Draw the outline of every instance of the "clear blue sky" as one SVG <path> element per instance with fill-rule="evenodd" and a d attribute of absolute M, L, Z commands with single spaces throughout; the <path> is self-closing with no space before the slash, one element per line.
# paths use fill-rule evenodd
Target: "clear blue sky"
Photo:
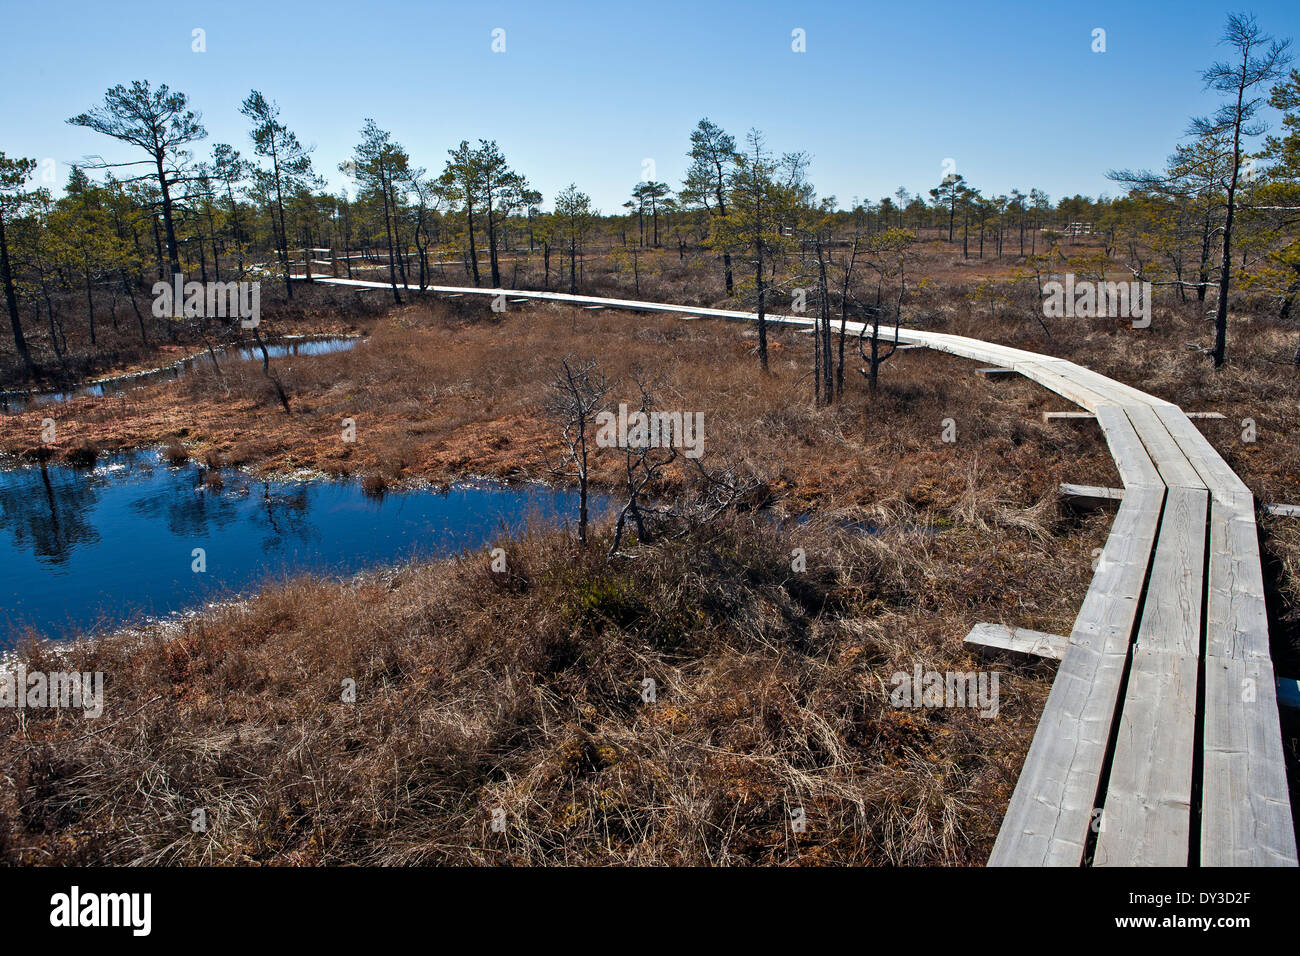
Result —
<path fill-rule="evenodd" d="M 248 153 L 247 125 L 237 106 L 252 87 L 280 103 L 283 118 L 314 151 L 315 164 L 337 189 L 344 181 L 336 165 L 349 155 L 366 115 L 393 132 L 419 165 L 440 171 L 448 149 L 461 139 L 495 138 L 509 159 L 548 199 L 573 180 L 606 212 L 617 211 L 650 158 L 657 178 L 679 186 L 692 127 L 705 114 L 738 137 L 758 126 L 776 151 L 803 149 L 812 154 L 811 177 L 821 195 L 878 199 L 900 186 L 925 192 L 941 179 L 945 159 L 986 195 L 1035 185 L 1053 196 L 1117 192 L 1105 178 L 1107 168 L 1159 166 L 1184 132 L 1189 116 L 1213 109 L 1197 72 L 1225 52 L 1216 45 L 1228 10 L 1249 9 L 1268 32 L 1300 41 L 1300 2 L 1261 0 L 1247 6 L 1209 2 L 887 2 L 619 2 L 439 3 L 399 0 L 219 2 L 3 2 L 5 35 L 0 63 L 0 149 L 8 155 L 57 160 L 60 186 L 71 162 L 97 152 L 114 161 L 131 157 L 129 148 L 63 120 L 100 102 L 108 86 L 144 78 L 186 92 L 211 133 L 198 152 L 227 141 Z M 206 53 L 191 52 L 193 28 L 206 30 Z M 1092 53 L 1092 30 L 1106 30 L 1106 53 Z M 494 28 L 505 29 L 506 52 L 491 52 Z M 805 30 L 806 53 L 791 51 L 791 32 Z"/>

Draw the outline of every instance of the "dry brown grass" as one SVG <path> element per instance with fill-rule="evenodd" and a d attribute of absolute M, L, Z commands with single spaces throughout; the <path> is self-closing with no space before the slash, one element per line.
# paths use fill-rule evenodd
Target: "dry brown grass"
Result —
<path fill-rule="evenodd" d="M 205 614 L 167 639 L 102 638 L 58 657 L 48 644 L 26 650 L 28 668 L 104 671 L 107 705 L 102 722 L 33 711 L 0 742 L 0 758 L 10 770 L 0 788 L 8 861 L 25 863 L 406 863 L 973 864 L 985 859 L 1049 683 L 1050 665 L 974 662 L 959 637 L 973 621 L 1010 613 L 1048 627 L 1068 623 L 1087 578 L 1087 549 L 1104 534 L 1104 520 L 1073 530 L 1044 511 L 1014 515 L 983 507 L 952 516 L 939 534 L 904 504 L 896 504 L 890 530 L 866 536 L 825 520 L 784 530 L 763 519 L 733 518 L 609 565 L 600 540 L 584 555 L 559 533 L 506 541 L 510 573 L 493 574 L 485 553 L 340 584 L 306 579 L 271 587 L 249 602 Z M 989 721 L 968 710 L 899 710 L 888 704 L 889 675 L 916 665 L 942 671 L 996 667 L 1001 673 L 1001 713 Z M 789 555 L 795 545 L 808 549 L 807 571 L 792 574 Z M 788 812 L 804 807 L 808 832 L 792 833 Z M 208 832 L 191 832 L 191 812 L 206 810 Z M 340 701 L 343 680 L 356 680 L 356 703 Z M 657 681 L 657 702 L 641 701 L 646 677 Z M 506 813 L 506 833 L 490 829 L 496 807 Z M 1029 576 L 1041 589 L 1023 596 Z"/>
<path fill-rule="evenodd" d="M 901 353 L 885 367 L 880 396 L 868 398 L 850 358 L 844 403 L 820 411 L 809 406 L 807 336 L 775 333 L 770 377 L 757 375 L 751 327 L 533 306 L 496 318 L 484 302 L 410 304 L 371 324 L 369 340 L 351 352 L 276 363 L 295 405 L 285 417 L 255 363 L 112 400 L 81 399 L 60 410 L 57 450 L 180 442 L 207 467 L 359 475 L 375 493 L 413 480 L 449 481 L 468 474 L 541 477 L 555 428 L 540 411 L 545 387 L 562 356 L 597 357 L 630 401 L 638 372 L 658 380 L 661 406 L 705 412 L 706 454 L 756 472 L 787 511 L 816 510 L 806 524 L 738 514 L 606 564 L 604 528 L 586 555 L 557 532 L 508 541 L 509 575 L 492 575 L 485 555 L 371 575 L 353 582 L 294 580 L 185 624 L 172 640 L 102 637 L 59 664 L 108 674 L 106 727 L 88 738 L 86 721 L 40 713 L 9 725 L 1 759 L 14 770 L 0 788 L 7 858 L 23 862 L 417 863 L 980 864 L 987 856 L 1052 677 L 1051 664 L 972 660 L 960 638 L 981 619 L 1068 633 L 1109 523 L 1105 515 L 1079 518 L 1059 511 L 1058 482 L 1118 483 L 1095 423 L 1042 424 L 1039 412 L 1070 405 L 1025 380 L 982 380 L 961 360 L 923 352 Z M 1234 323 L 1231 367 L 1215 374 L 1183 344 L 1207 335 L 1192 306 L 1160 307 L 1149 334 L 1098 321 L 1053 327 L 1050 339 L 1024 308 L 994 317 L 950 285 L 917 296 L 915 324 L 1063 355 L 1192 409 L 1224 411 L 1231 421 L 1199 425 L 1263 500 L 1297 501 L 1295 374 L 1283 364 L 1294 334 L 1260 319 Z M 1001 716 L 984 721 L 968 710 L 895 710 L 887 701 L 889 675 L 920 663 L 924 669 L 1001 671 Z M 1264 521 L 1275 640 L 1295 634 L 1300 595 L 1300 523 Z M 722 292 L 715 268 L 649 260 L 640 294 L 665 301 L 716 302 Z M 0 446 L 33 455 L 36 419 L 20 416 Z M 630 285 L 593 267 L 590 290 L 629 296 Z M 1236 421 L 1255 417 L 1261 440 L 1243 447 Z M 29 667 L 55 668 L 49 646 L 28 649 Z M 190 810 L 207 809 L 209 832 L 190 832 Z M 806 808 L 808 833 L 791 832 L 788 811 Z M 357 443 L 340 441 L 341 419 L 356 419 Z M 640 701 L 642 678 L 657 681 L 657 703 Z M 356 704 L 338 700 L 343 679 L 357 681 Z M 618 461 L 602 457 L 598 477 L 612 484 Z M 791 571 L 793 548 L 807 550 L 808 571 Z M 958 442 L 940 441 L 943 419 L 955 419 Z M 492 809 L 505 809 L 507 832 L 491 831 Z M 691 297 L 672 286 L 699 282 Z"/>
<path fill-rule="evenodd" d="M 818 412 L 801 400 L 804 340 L 790 332 L 775 337 L 773 376 L 755 375 L 748 327 L 537 309 L 496 322 L 485 310 L 411 306 L 379 325 L 357 351 L 280 365 L 297 413 L 278 413 L 255 365 L 174 387 L 195 410 L 221 397 L 220 421 L 186 420 L 187 452 L 212 466 L 313 464 L 359 471 L 378 489 L 415 476 L 444 479 L 500 466 L 537 472 L 536 446 L 553 428 L 537 410 L 558 359 L 569 352 L 598 356 L 630 400 L 637 372 L 655 375 L 664 407 L 705 411 L 706 454 L 715 460 L 745 460 L 792 511 L 816 502 L 821 516 L 802 525 L 738 516 L 607 565 L 602 540 L 583 556 L 557 534 L 509 543 L 509 578 L 491 576 L 480 557 L 345 585 L 306 580 L 271 588 L 248 604 L 204 615 L 171 641 L 101 638 L 72 665 L 109 674 L 109 729 L 83 740 L 83 720 L 35 720 L 5 739 L 6 758 L 17 771 L 3 801 L 12 826 L 11 858 L 29 862 L 403 862 L 980 863 L 987 852 L 1050 680 L 1051 666 L 1000 661 L 1002 716 L 990 722 L 965 711 L 898 711 L 887 704 L 888 679 L 896 669 L 975 670 L 961 637 L 976 620 L 1001 619 L 1047 630 L 1067 630 L 1090 574 L 1089 552 L 1104 538 L 1105 518 L 1079 523 L 1057 512 L 1053 484 L 1090 468 L 1109 481 L 1107 457 L 1095 438 L 1042 428 L 1032 410 L 1052 400 L 1027 383 L 985 383 L 945 357 L 899 355 L 874 402 L 850 379 L 844 405 Z M 189 833 L 189 810 L 202 805 L 214 823 L 205 837 Z M 793 835 L 786 814 L 796 805 L 808 811 L 809 833 Z M 490 832 L 490 809 L 501 806 L 511 821 L 505 837 Z M 357 419 L 356 447 L 337 441 L 341 417 Z M 337 702 L 343 677 L 359 682 L 356 706 Z M 658 681 L 659 703 L 640 705 L 640 680 Z M 943 417 L 960 421 L 957 444 L 939 441 Z M 808 551 L 808 571 L 790 570 L 794 547 Z M 878 536 L 847 532 L 846 521 L 881 527 Z M 129 415 L 141 441 L 163 437 Z"/>
<path fill-rule="evenodd" d="M 990 492 L 1023 506 L 1045 497 L 1060 480 L 1114 483 L 1114 472 L 1096 430 L 1042 425 L 1038 411 L 1062 405 L 1053 395 L 1027 382 L 986 382 L 971 374 L 969 363 L 938 354 L 899 353 L 886 367 L 880 396 L 867 397 L 850 353 L 844 403 L 818 411 L 807 400 L 808 337 L 782 330 L 772 337 L 773 374 L 764 378 L 754 372 L 755 331 L 743 325 L 532 306 L 499 319 L 484 302 L 459 305 L 431 302 L 404 307 L 374 326 L 368 340 L 349 352 L 279 362 L 276 369 L 293 397 L 294 415 L 284 416 L 257 362 L 226 366 L 223 377 L 202 371 L 180 383 L 152 387 L 122 398 L 82 398 L 60 409 L 57 453 L 87 440 L 104 448 L 183 444 L 190 455 L 279 474 L 307 467 L 337 476 L 360 475 L 386 487 L 416 480 L 444 482 L 469 475 L 547 478 L 546 457 L 556 449 L 556 426 L 542 412 L 546 390 L 563 356 L 598 357 L 603 371 L 620 382 L 612 401 L 635 401 L 637 376 L 657 381 L 660 406 L 705 413 L 705 454 L 747 459 L 775 492 L 806 504 L 840 507 L 898 498 L 920 504 L 948 501 L 964 487 L 966 468 L 976 466 Z M 33 454 L 43 414 L 35 410 L 15 418 L 0 446 L 20 454 Z M 617 481 L 619 462 L 613 453 L 597 459 L 602 479 Z M 958 442 L 942 443 L 943 421 L 957 422 Z M 343 441 L 343 419 L 355 420 L 356 442 Z"/>

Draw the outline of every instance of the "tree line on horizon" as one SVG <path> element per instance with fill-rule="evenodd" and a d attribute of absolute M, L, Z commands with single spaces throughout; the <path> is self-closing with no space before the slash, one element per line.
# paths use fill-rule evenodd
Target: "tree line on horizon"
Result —
<path fill-rule="evenodd" d="M 761 133 L 752 129 L 741 142 L 705 117 L 690 134 L 690 164 L 680 188 L 648 178 L 634 184 L 623 212 L 605 215 L 572 183 L 545 209 L 542 195 L 491 140 L 459 141 L 436 174 L 418 165 L 391 133 L 365 118 L 353 154 L 337 167 L 356 183 L 354 194 L 327 192 L 309 150 L 283 120 L 277 103 L 253 89 L 239 108 L 249 125 L 245 148 L 219 142 L 201 159 L 193 150 L 208 134 L 185 94 L 140 80 L 108 89 L 102 103 L 67 120 L 134 148 L 134 158 L 114 163 L 94 156 L 72 167 L 61 198 L 31 184 L 35 161 L 0 156 L 0 273 L 14 354 L 29 379 L 41 369 L 28 343 L 30 329 L 43 328 L 57 364 L 65 360 L 69 322 L 79 322 L 93 350 L 106 308 L 115 327 L 123 304 L 146 345 L 151 330 L 140 300 L 153 283 L 179 273 L 202 281 L 275 276 L 292 300 L 294 268 L 310 267 L 315 249 L 330 249 L 332 270 L 376 265 L 386 272 L 395 303 L 408 285 L 423 289 L 451 263 L 476 285 L 504 286 L 506 255 L 522 250 L 541 255 L 545 288 L 555 282 L 575 293 L 595 235 L 633 257 L 668 240 L 682 259 L 693 249 L 716 258 L 727 296 L 744 296 L 763 316 L 775 292 L 789 289 L 780 270 L 793 247 L 817 252 L 813 275 L 825 311 L 848 312 L 848 290 L 858 265 L 904 282 L 904 251 L 923 229 L 972 257 L 1012 255 L 1037 266 L 1051 261 L 1074 223 L 1086 223 L 1101 271 L 1118 261 L 1136 278 L 1167 287 L 1181 301 L 1214 302 L 1216 367 L 1224 361 L 1229 292 L 1235 287 L 1270 296 L 1286 321 L 1300 286 L 1300 71 L 1285 72 L 1289 44 L 1265 36 L 1250 16 L 1232 16 L 1224 37 L 1235 58 L 1207 69 L 1204 80 L 1226 100 L 1215 116 L 1194 120 L 1163 171 L 1111 171 L 1126 193 L 1114 199 L 1073 196 L 1054 203 L 1038 188 L 988 196 L 953 171 L 923 196 L 900 188 L 894 195 L 841 208 L 835 197 L 819 197 L 807 177 L 806 153 L 773 154 Z M 1257 115 L 1265 102 L 1282 113 L 1282 132 L 1247 147 L 1266 132 Z M 759 361 L 767 365 L 765 322 L 759 321 Z M 838 283 L 826 273 L 841 257 Z"/>

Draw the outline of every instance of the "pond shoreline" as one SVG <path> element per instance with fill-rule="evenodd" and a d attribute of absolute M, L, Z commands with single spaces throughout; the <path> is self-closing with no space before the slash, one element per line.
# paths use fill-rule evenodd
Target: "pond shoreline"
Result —
<path fill-rule="evenodd" d="M 393 492 L 368 493 L 359 479 L 306 474 L 274 479 L 232 471 L 215 483 L 200 462 L 169 463 L 161 450 L 109 454 L 90 468 L 44 462 L 0 469 L 0 558 L 8 568 L 5 603 L 12 610 L 0 644 L 12 644 L 30 632 L 53 644 L 203 613 L 213 605 L 254 594 L 276 580 L 307 574 L 340 579 L 468 553 L 499 537 L 572 522 L 576 513 L 576 493 L 541 483 L 514 483 L 482 478 Z M 593 497 L 593 512 L 612 506 L 614 500 L 598 492 Z"/>
<path fill-rule="evenodd" d="M 48 405 L 59 404 L 77 397 L 110 391 L 124 391 L 132 387 L 144 387 L 169 375 L 181 376 L 197 363 L 210 358 L 209 350 L 204 348 L 163 365 L 141 370 L 100 377 L 67 384 L 21 390 L 0 391 L 0 414 L 13 415 Z M 363 333 L 336 334 L 330 333 L 300 333 L 280 336 L 264 343 L 269 351 L 318 342 L 350 342 L 349 348 L 367 338 Z M 244 352 L 258 349 L 256 344 L 237 340 L 212 346 L 219 358 L 224 357 L 234 348 Z M 237 360 L 256 360 L 256 355 Z"/>

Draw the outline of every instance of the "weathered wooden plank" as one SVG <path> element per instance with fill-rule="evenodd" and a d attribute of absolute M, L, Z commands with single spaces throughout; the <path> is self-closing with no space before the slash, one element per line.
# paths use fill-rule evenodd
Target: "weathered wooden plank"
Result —
<path fill-rule="evenodd" d="M 1197 658 L 1142 648 L 1139 644 L 1133 655 L 1117 741 L 1105 796 L 1093 866 L 1187 866 L 1189 854 L 1191 827 L 1191 802 L 1198 670 Z"/>
<path fill-rule="evenodd" d="M 1292 517 L 1300 517 L 1300 505 L 1294 504 L 1267 504 L 1262 507 L 1265 513 L 1273 516 Z"/>
<path fill-rule="evenodd" d="M 1130 420 L 1122 408 L 1112 405 L 1101 405 L 1096 410 L 1096 415 L 1125 488 L 1140 487 L 1164 487 L 1159 474 Z"/>
<path fill-rule="evenodd" d="M 1171 487 L 1166 494 L 1112 761 L 1094 865 L 1186 865 L 1189 851 L 1192 775 L 1195 752 L 1197 678 L 1200 653 L 1206 526 L 1209 516 L 1209 492 L 1200 489 Z"/>
<path fill-rule="evenodd" d="M 1171 406 L 1156 408 L 1156 413 L 1201 477 L 1207 488 L 1211 488 L 1215 498 L 1220 500 L 1250 495 L 1249 489 L 1226 463 L 1200 431 L 1177 408 Z"/>
<path fill-rule="evenodd" d="M 1164 482 L 1169 486 L 1205 489 L 1206 484 L 1155 410 L 1147 406 L 1130 406 L 1125 410 Z"/>
<path fill-rule="evenodd" d="M 1158 398 L 1126 384 L 1110 378 L 1083 366 L 1062 360 L 1063 364 L 1069 366 L 1067 374 L 1081 383 L 1111 396 L 1116 403 L 1128 407 L 1134 406 L 1155 407 L 1165 406 L 1170 404 Z"/>
<path fill-rule="evenodd" d="M 894 347 L 892 332 L 886 339 L 882 332 L 881 348 L 883 352 L 888 352 L 891 348 L 898 352 L 906 352 L 920 350 L 928 350 L 929 346 L 922 344 L 905 344 L 901 342 Z M 797 334 L 806 335 L 815 335 L 819 330 L 815 327 L 801 328 L 796 330 Z M 838 323 L 833 323 L 832 332 L 832 338 L 837 340 L 839 333 Z M 846 336 L 851 336 L 856 341 L 857 331 L 851 331 L 851 325 L 846 328 Z"/>
<path fill-rule="evenodd" d="M 1086 595 L 989 860 L 992 866 L 1080 866 L 1090 826 L 1119 694 L 1149 562 L 1155 541 L 1165 489 L 1161 486 L 1132 486 L 1121 504 Z"/>
<path fill-rule="evenodd" d="M 1058 363 L 1050 362 L 1045 363 L 1025 361 L 1021 361 L 1016 364 L 1016 370 L 1028 378 L 1069 400 L 1093 412 L 1102 405 L 1113 404 L 1113 400 L 1108 396 L 1081 384 L 1077 381 L 1063 374 Z"/>
<path fill-rule="evenodd" d="M 1016 362 L 1046 358 L 1030 352 L 962 336 L 904 329 L 899 333 L 907 340 L 927 344 L 933 349 L 977 361 L 996 363 L 1001 367 L 1013 368 Z M 880 334 L 893 336 L 893 329 L 882 328 Z"/>
<path fill-rule="evenodd" d="M 1137 641 L 1137 648 L 1192 657 L 1200 656 L 1203 594 L 1205 579 L 1206 528 L 1209 517 L 1208 491 L 1172 486 L 1166 496 Z"/>
<path fill-rule="evenodd" d="M 813 335 L 820 330 L 814 327 L 796 329 L 796 334 Z M 903 351 L 915 349 L 924 349 L 926 346 L 898 344 L 897 351 Z M 880 346 L 883 353 L 893 346 L 892 336 L 888 341 L 881 340 Z M 837 339 L 839 334 L 837 325 L 832 330 L 832 338 Z M 856 341 L 856 332 L 853 337 Z"/>
<path fill-rule="evenodd" d="M 1202 865 L 1296 865 L 1296 852 L 1269 648 L 1267 618 L 1253 499 L 1245 485 L 1187 418 L 1166 411 L 1160 416 L 1211 489 L 1209 578 L 1207 587 L 1204 737 L 1200 851 Z"/>
<path fill-rule="evenodd" d="M 1016 374 L 1016 370 L 1011 368 L 991 367 L 975 369 L 976 373 L 987 377 L 1001 375 L 1007 375 Z"/>
<path fill-rule="evenodd" d="M 1124 489 L 1061 483 L 1058 490 L 1062 496 L 1070 500 L 1072 504 L 1077 504 L 1095 507 L 1118 503 L 1124 496 Z"/>
<path fill-rule="evenodd" d="M 1211 500 L 1210 548 L 1207 613 L 1207 656 L 1270 660 L 1267 614 L 1256 523 L 1253 508 L 1246 503 L 1249 499 L 1232 501 Z"/>
<path fill-rule="evenodd" d="M 1096 416 L 1091 412 L 1071 412 L 1049 411 L 1043 413 L 1043 421 L 1048 422 L 1056 420 L 1095 420 Z"/>
<path fill-rule="evenodd" d="M 981 622 L 976 624 L 966 636 L 964 642 L 979 645 L 986 648 L 1059 660 L 1063 657 L 1069 642 L 1069 637 L 992 623 Z"/>
<path fill-rule="evenodd" d="M 1267 618 L 1252 495 L 1186 416 L 1160 409 L 1161 418 L 1211 490 L 1209 578 L 1207 588 L 1204 735 L 1200 852 L 1202 865 L 1296 865 L 1296 852 L 1277 710 L 1276 691 L 1269 653 Z"/>
<path fill-rule="evenodd" d="M 1192 419 L 1208 419 L 1221 420 L 1227 418 L 1224 414 L 1217 412 L 1184 412 L 1187 418 Z"/>
<path fill-rule="evenodd" d="M 1217 657 L 1206 660 L 1205 681 L 1204 763 L 1201 809 L 1201 865 L 1206 866 L 1297 866 L 1297 847 L 1292 821 L 1271 662 L 1266 659 L 1240 659 Z"/>

